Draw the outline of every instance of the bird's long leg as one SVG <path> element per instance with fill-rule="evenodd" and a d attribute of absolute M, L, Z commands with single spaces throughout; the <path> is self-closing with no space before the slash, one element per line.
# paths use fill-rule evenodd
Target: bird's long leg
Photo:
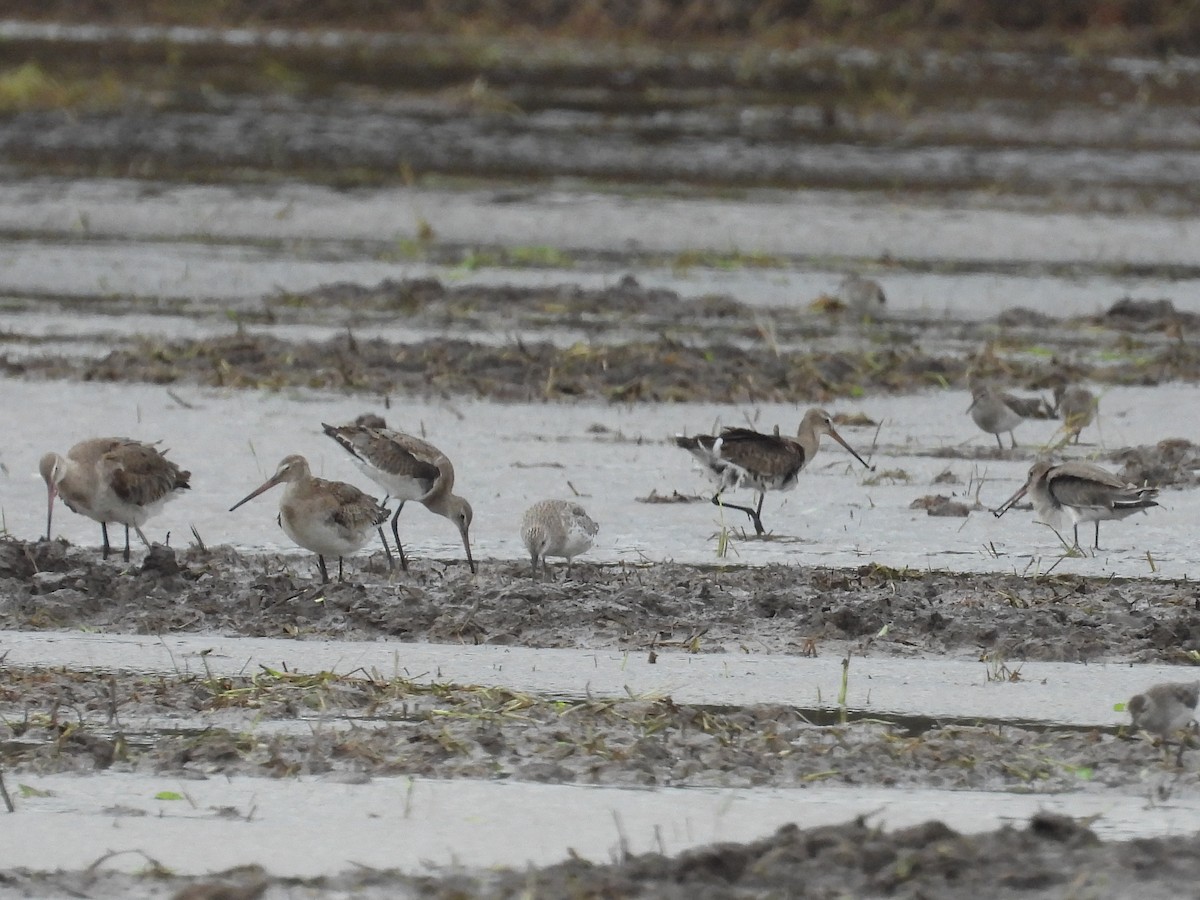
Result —
<path fill-rule="evenodd" d="M 1002 441 L 999 433 L 996 433 L 995 436 L 997 440 L 998 445 L 998 449 L 1002 452 L 1004 448 L 1003 447 Z"/>
<path fill-rule="evenodd" d="M 394 567 L 394 558 L 382 526 L 377 529 L 384 548 L 389 568 Z"/>
<path fill-rule="evenodd" d="M 391 521 L 391 526 L 400 560 L 402 570 L 407 571 L 408 569 L 406 558 L 398 534 L 398 520 L 403 508 L 405 501 L 401 501 L 397 510 Z"/>
<path fill-rule="evenodd" d="M 125 562 L 129 562 L 131 558 L 130 551 L 130 526 L 125 524 L 125 542 L 123 554 L 123 559 Z"/>
<path fill-rule="evenodd" d="M 1079 542 L 1078 533 L 1078 525 L 1077 523 L 1073 525 L 1074 541 L 1074 549 L 1081 552 L 1081 547 Z"/>
<path fill-rule="evenodd" d="M 1015 431 L 1010 431 L 1011 447 L 1013 450 L 1018 446 L 1015 437 Z"/>
<path fill-rule="evenodd" d="M 1097 552 L 1100 550 L 1099 543 L 1099 520 L 1096 520 L 1094 524 L 1095 524 L 1095 533 L 1094 548 Z"/>
<path fill-rule="evenodd" d="M 713 504 L 729 509 L 739 510 L 745 512 L 750 518 L 758 535 L 764 534 L 765 530 L 762 525 L 760 515 L 762 500 L 762 495 L 760 495 L 759 507 L 758 511 L 749 507 L 724 502 L 721 497 L 719 492 L 712 499 Z"/>
<path fill-rule="evenodd" d="M 394 558 L 392 554 L 390 546 L 387 541 L 383 528 L 380 526 L 378 530 L 382 543 L 384 547 L 389 569 L 394 568 Z M 384 498 L 381 505 L 385 507 L 390 500 L 390 495 Z"/>
<path fill-rule="evenodd" d="M 343 561 L 343 557 L 339 556 L 338 559 L 338 579 L 339 583 L 344 583 Z"/>
<path fill-rule="evenodd" d="M 325 561 L 322 555 L 318 553 L 318 565 L 322 580 L 322 584 L 327 584 L 329 581 L 328 574 Z"/>
<path fill-rule="evenodd" d="M 107 560 L 111 550 L 106 524 L 105 522 L 101 522 L 102 534 L 102 559 Z"/>

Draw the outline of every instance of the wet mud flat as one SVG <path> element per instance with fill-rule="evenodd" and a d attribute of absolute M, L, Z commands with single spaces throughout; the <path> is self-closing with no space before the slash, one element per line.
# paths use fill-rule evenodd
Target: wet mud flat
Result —
<path fill-rule="evenodd" d="M 224 336 L 168 340 L 138 335 L 56 336 L 54 350 L 39 352 L 40 338 L 22 335 L 18 326 L 0 335 L 0 345 L 21 349 L 0 358 L 5 374 L 21 377 L 245 388 L 307 387 L 389 395 L 479 397 L 504 401 L 725 402 L 819 401 L 969 385 L 973 379 L 992 379 L 1038 391 L 1084 380 L 1112 386 L 1200 380 L 1200 350 L 1183 336 L 1196 330 L 1200 317 L 1166 300 L 1117 299 L 1104 313 L 1063 319 L 1016 308 L 980 324 L 941 319 L 870 318 L 827 296 L 812 306 L 751 307 L 725 294 L 689 299 L 672 290 L 647 288 L 628 275 L 610 288 L 584 289 L 569 283 L 544 288 L 446 285 L 436 279 L 389 280 L 373 286 L 334 284 L 307 293 L 270 296 L 237 314 L 237 330 Z M 274 327 L 300 323 L 344 328 L 346 333 L 323 341 L 280 337 Z M 444 335 L 405 342 L 370 336 L 372 328 L 398 321 Z M 133 299 L 87 298 L 86 309 L 120 317 L 147 311 L 147 304 Z M 230 312 L 191 302 L 185 315 L 198 321 L 227 320 Z M 564 345 L 548 338 L 565 327 L 589 335 L 589 342 Z M 56 300 L 9 300 L 13 311 L 55 304 Z M 478 341 L 481 333 L 507 335 L 501 343 Z M 80 350 L 64 356 L 61 344 L 77 343 Z M 65 315 L 80 304 L 60 301 Z"/>
<path fill-rule="evenodd" d="M 1190 581 L 1120 579 L 1048 574 L 1036 577 L 964 574 L 864 565 L 856 570 L 800 566 L 595 565 L 577 561 L 568 580 L 560 567 L 544 580 L 531 580 L 527 562 L 486 561 L 474 577 L 460 562 L 414 561 L 408 574 L 389 570 L 380 552 L 348 561 L 348 582 L 320 586 L 312 557 L 238 553 L 228 548 L 174 550 L 160 546 L 126 564 L 59 541 L 29 542 L 0 539 L 0 627 L 27 630 L 80 629 L 142 634 L 207 632 L 306 639 L 391 640 L 642 651 L 677 647 L 699 653 L 737 653 L 741 648 L 776 653 L 825 654 L 866 653 L 903 657 L 936 654 L 1018 663 L 1023 660 L 1096 662 L 1117 660 L 1194 663 L 1200 651 L 1200 588 Z"/>
<path fill-rule="evenodd" d="M 417 683 L 365 673 L 303 673 L 264 668 L 239 675 L 86 672 L 9 666 L 0 691 L 0 761 L 10 790 L 48 773 L 138 773 L 188 779 L 228 776 L 274 779 L 308 776 L 359 783 L 396 775 L 613 786 L 719 788 L 830 785 L 1146 796 L 1151 803 L 1200 792 L 1191 749 L 1175 767 L 1174 752 L 1122 727 L 1084 728 L 841 716 L 833 699 L 824 711 L 761 703 L 733 708 L 674 703 L 670 698 L 558 699 L 493 687 Z M 1144 659 L 1192 662 L 1200 642 L 1194 584 L 1067 577 L 1028 578 L 921 573 L 867 565 L 856 571 L 799 567 L 591 566 L 577 561 L 572 577 L 532 581 L 524 563 L 484 561 L 476 578 L 460 566 L 419 560 L 407 576 L 388 572 L 379 558 L 355 560 L 351 583 L 316 591 L 309 559 L 196 548 L 177 552 L 161 546 L 127 564 L 58 542 L 5 541 L 0 544 L 0 621 L 5 627 L 353 638 L 619 648 L 651 656 L 662 649 L 721 654 L 751 646 L 779 653 L 873 655 L 948 654 L 983 658 L 996 679 L 1019 679 L 1022 659 Z M 293 896 L 293 891 L 351 892 L 356 896 L 683 896 L 683 891 L 709 896 L 960 896 L 964 886 L 994 897 L 1049 897 L 1085 885 L 1113 897 L 1136 879 L 1142 896 L 1167 896 L 1195 872 L 1180 838 L 1106 844 L 1072 821 L 1041 815 L 1027 824 L 983 834 L 958 834 L 940 823 L 888 832 L 861 821 L 819 830 L 788 827 L 757 842 L 708 846 L 675 856 L 628 855 L 608 865 L 580 860 L 525 871 L 408 873 L 359 869 L 318 879 L 277 878 L 255 868 L 202 879 L 176 876 L 149 860 L 141 877 L 94 868 L 72 873 L 7 872 L 0 894 L 119 896 Z"/>

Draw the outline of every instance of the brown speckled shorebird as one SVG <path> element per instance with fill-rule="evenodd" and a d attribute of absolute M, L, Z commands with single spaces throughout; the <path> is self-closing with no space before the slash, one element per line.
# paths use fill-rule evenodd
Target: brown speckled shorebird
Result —
<path fill-rule="evenodd" d="M 1063 427 L 1069 438 L 1073 438 L 1074 443 L 1079 443 L 1081 430 L 1094 420 L 1098 406 L 1098 400 L 1092 392 L 1078 385 L 1056 387 L 1054 392 L 1056 412 L 1063 421 Z"/>
<path fill-rule="evenodd" d="M 811 461 L 819 449 L 821 435 L 828 435 L 844 447 L 866 468 L 874 470 L 838 433 L 829 414 L 823 410 L 814 408 L 807 411 L 800 424 L 796 438 L 783 437 L 778 434 L 765 434 L 744 428 L 724 428 L 720 435 L 675 436 L 676 445 L 689 451 L 718 486 L 712 503 L 748 513 L 758 535 L 766 533 L 761 521 L 761 510 L 766 490 L 788 491 L 795 487 L 799 474 Z M 735 487 L 749 487 L 759 494 L 755 509 L 722 502 L 721 493 Z"/>
<path fill-rule="evenodd" d="M 102 555 L 106 560 L 111 550 L 107 528 L 108 521 L 125 525 L 124 561 L 130 561 L 130 527 L 149 548 L 149 542 L 141 529 L 149 517 L 158 513 L 164 504 L 189 488 L 190 473 L 183 470 L 152 445 L 127 438 L 94 438 L 75 444 L 65 456 L 51 452 L 40 458 L 39 470 L 48 488 L 47 541 L 51 536 L 52 515 L 56 496 L 60 496 L 69 509 L 101 523 L 103 543 Z"/>
<path fill-rule="evenodd" d="M 968 410 L 973 420 L 980 429 L 995 436 L 1000 450 L 1004 450 L 1000 435 L 1006 432 L 1010 434 L 1011 446 L 1016 448 L 1014 429 L 1027 418 L 1049 419 L 1054 417 L 1054 412 L 1043 398 L 1022 398 L 985 386 L 978 386 L 972 392 L 973 400 Z"/>
<path fill-rule="evenodd" d="M 1099 550 L 1098 537 L 1099 521 L 1120 519 L 1158 505 L 1155 499 L 1159 490 L 1151 487 L 1140 487 L 1127 483 L 1108 471 L 1090 463 L 1075 461 L 1056 464 L 1048 460 L 1038 460 L 1030 469 L 1025 485 L 993 512 L 999 518 L 1027 493 L 1031 494 L 1035 509 L 1043 520 L 1054 526 L 1065 518 L 1073 524 L 1075 548 L 1079 548 L 1078 523 L 1095 522 L 1095 549 Z"/>
<path fill-rule="evenodd" d="M 1193 722 L 1197 705 L 1200 700 L 1200 681 L 1186 683 L 1164 683 L 1155 685 L 1130 699 L 1126 706 L 1135 727 L 1159 736 L 1165 749 L 1171 738 Z M 1176 764 L 1181 764 L 1186 742 L 1181 739 Z"/>
<path fill-rule="evenodd" d="M 371 530 L 387 520 L 388 511 L 372 497 L 353 485 L 314 477 L 304 456 L 293 454 L 284 458 L 271 478 L 231 507 L 230 512 L 282 482 L 287 485 L 280 501 L 280 524 L 289 538 L 299 546 L 317 554 L 323 584 L 329 581 L 324 556 L 338 557 L 338 580 L 343 582 L 343 558 L 362 548 L 369 539 Z"/>
<path fill-rule="evenodd" d="M 567 558 L 566 576 L 569 577 L 573 558 L 591 548 L 599 529 L 598 525 L 577 502 L 562 500 L 543 500 L 532 505 L 523 515 L 521 527 L 522 539 L 531 556 L 533 577 L 537 578 L 539 558 L 541 560 L 543 573 L 546 569 L 546 558 L 550 556 Z"/>
<path fill-rule="evenodd" d="M 472 508 L 465 499 L 453 493 L 455 475 L 453 465 L 443 452 L 421 439 L 385 427 L 357 424 L 342 426 L 323 425 L 324 432 L 350 453 L 363 473 L 385 489 L 390 497 L 400 501 L 391 525 L 402 568 L 407 571 L 407 562 L 398 534 L 398 520 L 405 503 L 410 500 L 420 502 L 430 511 L 446 518 L 455 524 L 460 533 L 471 572 L 477 572 L 470 547 L 469 530 L 473 516 Z"/>

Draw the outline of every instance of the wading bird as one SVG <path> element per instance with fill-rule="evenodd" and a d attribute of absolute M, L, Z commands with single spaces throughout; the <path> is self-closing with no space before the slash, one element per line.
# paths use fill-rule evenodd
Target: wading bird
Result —
<path fill-rule="evenodd" d="M 1043 398 L 1022 398 L 987 387 L 978 387 L 973 390 L 973 400 L 968 410 L 973 420 L 980 429 L 995 436 L 1000 450 L 1004 450 L 1000 435 L 1009 432 L 1013 449 L 1016 445 L 1014 429 L 1027 418 L 1049 419 L 1054 417 L 1054 412 Z"/>
<path fill-rule="evenodd" d="M 1200 699 L 1200 681 L 1186 683 L 1163 683 L 1152 686 L 1144 692 L 1134 696 L 1128 701 L 1127 705 L 1134 727 L 1159 735 L 1165 749 L 1171 738 L 1193 722 L 1197 704 Z M 1181 740 L 1176 765 L 1180 765 L 1186 742 Z"/>
<path fill-rule="evenodd" d="M 158 513 L 164 504 L 189 488 L 190 473 L 183 470 L 152 445 L 127 438 L 94 438 L 75 444 L 65 456 L 53 452 L 44 454 L 38 468 L 48 488 L 47 541 L 50 537 L 55 497 L 60 496 L 68 508 L 101 524 L 103 542 L 102 557 L 107 560 L 111 548 L 106 523 L 115 522 L 125 526 L 124 561 L 130 561 L 130 528 L 134 529 L 145 544 L 151 546 L 141 529 L 149 517 Z"/>
<path fill-rule="evenodd" d="M 829 414 L 823 410 L 814 408 L 807 411 L 800 423 L 796 438 L 783 437 L 778 434 L 766 434 L 743 428 L 725 428 L 719 435 L 675 436 L 676 445 L 690 452 L 702 468 L 718 486 L 712 500 L 714 504 L 745 512 L 750 518 L 758 535 L 766 533 L 761 521 L 761 510 L 766 491 L 788 491 L 795 487 L 799 474 L 811 461 L 819 449 L 821 435 L 828 435 L 844 447 L 866 468 L 874 470 L 838 433 Z M 724 503 L 721 499 L 722 492 L 737 487 L 750 488 L 759 493 L 756 508 Z"/>
<path fill-rule="evenodd" d="M 1047 460 L 1039 460 L 1030 468 L 1026 484 L 992 513 L 999 518 L 1028 492 L 1039 516 L 1050 525 L 1056 526 L 1066 518 L 1073 524 L 1075 549 L 1079 549 L 1078 526 L 1081 522 L 1095 522 L 1095 549 L 1099 550 L 1098 537 L 1099 521 L 1120 519 L 1156 506 L 1157 488 L 1136 486 L 1125 482 L 1106 470 L 1087 462 L 1073 461 L 1057 464 Z"/>
<path fill-rule="evenodd" d="M 280 501 L 280 524 L 289 538 L 299 546 L 317 554 L 322 583 L 327 583 L 329 579 L 324 556 L 338 557 L 338 580 L 343 581 L 343 557 L 360 550 L 369 540 L 371 531 L 387 520 L 388 510 L 373 498 L 353 485 L 313 477 L 305 457 L 298 455 L 289 455 L 282 460 L 273 476 L 230 508 L 230 512 L 282 482 L 287 485 Z"/>
<path fill-rule="evenodd" d="M 1063 421 L 1063 427 L 1069 438 L 1073 438 L 1074 443 L 1079 443 L 1081 430 L 1094 420 L 1098 407 L 1098 401 L 1092 391 L 1077 385 L 1067 387 L 1061 386 L 1055 388 L 1054 394 L 1056 412 Z"/>
<path fill-rule="evenodd" d="M 389 497 L 401 501 L 392 519 L 392 529 L 402 568 L 407 571 L 407 562 L 398 534 L 398 520 L 405 503 L 410 500 L 420 502 L 430 511 L 446 518 L 455 524 L 460 533 L 471 572 L 475 574 L 476 568 L 470 548 L 469 531 L 473 516 L 472 508 L 465 499 L 453 493 L 455 475 L 453 465 L 445 454 L 431 444 L 414 437 L 388 428 L 357 424 L 334 427 L 323 423 L 324 432 L 350 453 L 362 472 L 386 490 Z"/>

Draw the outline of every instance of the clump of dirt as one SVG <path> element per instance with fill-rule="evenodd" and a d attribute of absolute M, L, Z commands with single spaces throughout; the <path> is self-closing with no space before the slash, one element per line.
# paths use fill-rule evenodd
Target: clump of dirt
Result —
<path fill-rule="evenodd" d="M 569 582 L 557 570 L 549 580 L 533 581 L 523 561 L 482 561 L 475 577 L 462 564 L 415 560 L 409 573 L 388 570 L 380 553 L 348 563 L 349 583 L 319 587 L 310 558 L 240 554 L 228 548 L 156 549 L 154 566 L 101 560 L 97 551 L 74 549 L 61 540 L 29 542 L 0 538 L 0 627 L 19 629 L 85 628 L 127 633 L 222 632 L 254 636 L 371 640 L 379 637 L 549 647 L 650 649 L 663 646 L 688 648 L 694 652 L 727 652 L 751 645 L 769 652 L 869 652 L 874 654 L 983 653 L 1003 659 L 1188 661 L 1200 647 L 1200 589 L 1192 582 L 1142 581 L 1064 576 L 1032 578 L 931 572 L 871 565 L 853 569 L 783 566 L 600 565 L 575 562 Z"/>
<path fill-rule="evenodd" d="M 1123 449 L 1110 454 L 1109 458 L 1123 464 L 1118 476 L 1127 482 L 1137 485 L 1186 488 L 1200 485 L 1200 446 L 1181 438 L 1163 439 L 1153 446 L 1142 446 Z"/>

